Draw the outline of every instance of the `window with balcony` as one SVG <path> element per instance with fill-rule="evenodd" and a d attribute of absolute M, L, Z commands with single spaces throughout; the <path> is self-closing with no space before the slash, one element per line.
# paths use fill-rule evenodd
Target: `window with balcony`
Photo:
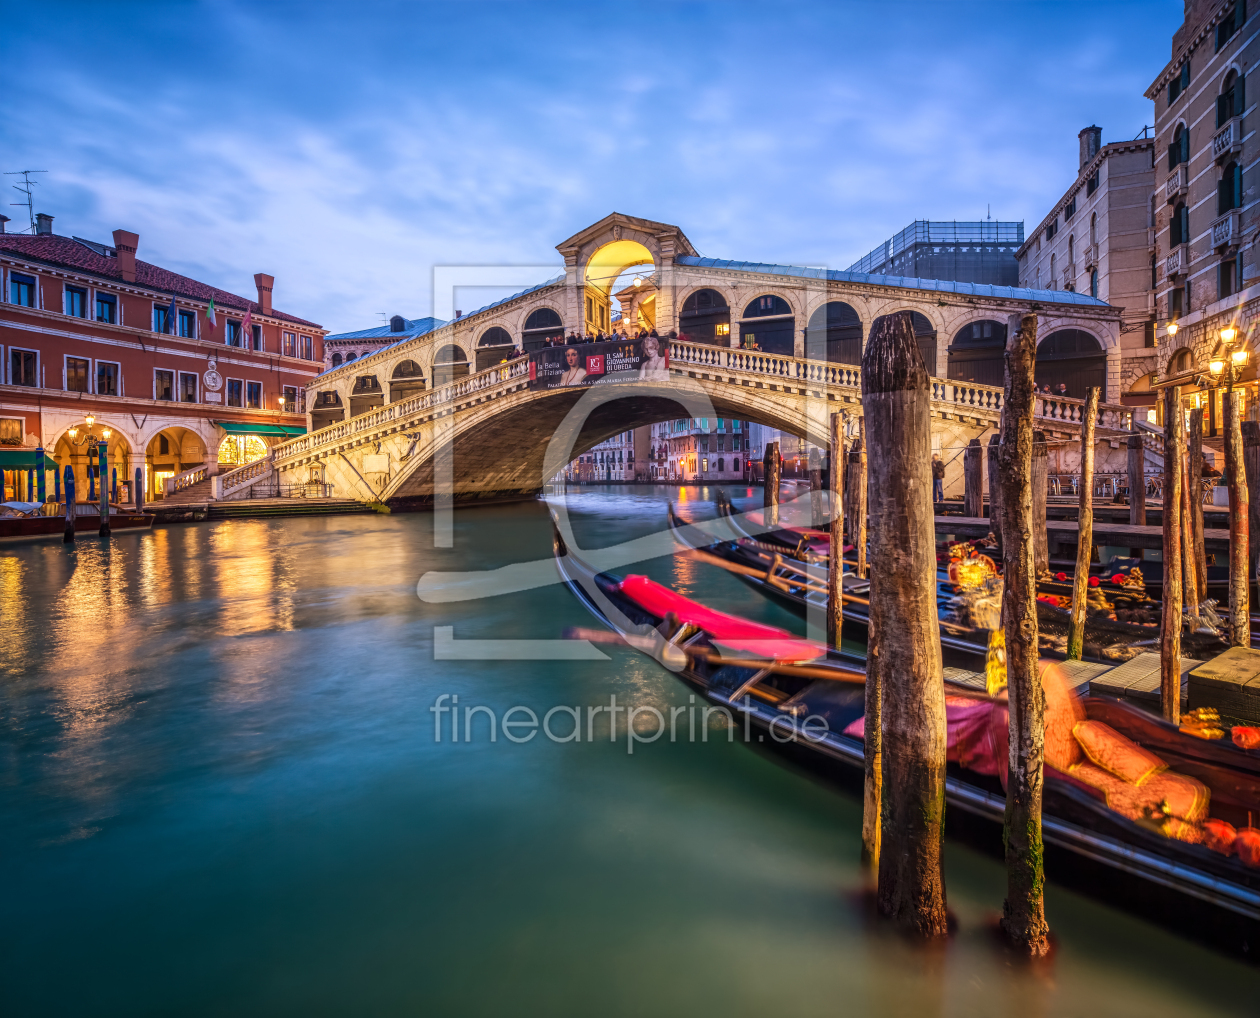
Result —
<path fill-rule="evenodd" d="M 87 312 L 87 293 L 85 289 L 67 286 L 64 291 L 64 313 L 69 316 L 81 318 L 86 318 Z"/>
<path fill-rule="evenodd" d="M 178 336 L 186 338 L 196 338 L 196 316 L 195 312 L 190 310 L 180 309 L 178 312 Z"/>
<path fill-rule="evenodd" d="M 1170 245 L 1174 247 L 1189 242 L 1188 207 L 1183 203 L 1179 203 L 1175 206 L 1170 223 Z"/>
<path fill-rule="evenodd" d="M 299 406 L 298 391 L 297 387 L 291 386 L 284 386 L 282 396 L 282 411 L 290 413 L 299 413 L 304 412 L 304 408 Z"/>
<path fill-rule="evenodd" d="M 188 372 L 179 372 L 179 383 L 180 401 L 187 403 L 195 403 L 198 401 L 197 396 L 197 383 L 198 377 L 196 373 Z"/>
<path fill-rule="evenodd" d="M 114 325 L 117 319 L 117 299 L 115 295 L 97 291 L 96 295 L 95 308 L 95 321 Z"/>
<path fill-rule="evenodd" d="M 17 349 L 10 349 L 10 371 L 9 382 L 13 385 L 33 387 L 38 386 L 38 359 L 37 352 Z"/>
<path fill-rule="evenodd" d="M 89 391 L 89 363 L 88 359 L 66 356 L 65 361 L 65 387 L 67 391 L 73 391 L 85 393 Z"/>
<path fill-rule="evenodd" d="M 36 278 L 14 272 L 10 276 L 10 303 L 21 306 L 30 307 L 35 307 L 36 303 L 35 299 L 36 283 Z"/>
<path fill-rule="evenodd" d="M 253 409 L 262 409 L 262 383 L 253 381 L 246 382 L 246 408 Z"/>
<path fill-rule="evenodd" d="M 170 370 L 155 370 L 154 381 L 154 399 L 161 401 L 174 401 L 174 373 Z"/>
<path fill-rule="evenodd" d="M 1218 183 L 1217 206 L 1217 215 L 1219 216 L 1242 206 L 1242 190 L 1241 167 L 1236 163 L 1231 162 L 1225 167 L 1221 179 Z"/>
<path fill-rule="evenodd" d="M 1189 130 L 1185 125 L 1179 124 L 1175 130 L 1168 152 L 1168 167 L 1171 171 L 1183 163 L 1189 163 Z"/>
<path fill-rule="evenodd" d="M 1217 25 L 1215 31 L 1215 50 L 1219 51 L 1235 33 L 1237 24 L 1237 6 L 1228 12 Z"/>
<path fill-rule="evenodd" d="M 120 379 L 120 365 L 116 363 L 98 361 L 96 374 L 97 380 L 96 392 L 100 395 L 116 396 L 120 395 L 119 383 Z"/>
<path fill-rule="evenodd" d="M 1190 63 L 1188 59 L 1180 68 L 1180 73 L 1169 82 L 1168 89 L 1168 102 L 1170 106 L 1179 98 L 1180 94 L 1189 88 L 1191 74 Z"/>
<path fill-rule="evenodd" d="M 234 379 L 230 378 L 226 380 L 226 405 L 229 407 L 243 407 L 243 381 L 239 379 Z"/>
<path fill-rule="evenodd" d="M 1220 128 L 1228 121 L 1234 117 L 1242 114 L 1244 107 L 1244 77 L 1231 70 L 1225 77 L 1221 93 L 1217 98 L 1216 121 L 1216 127 Z"/>

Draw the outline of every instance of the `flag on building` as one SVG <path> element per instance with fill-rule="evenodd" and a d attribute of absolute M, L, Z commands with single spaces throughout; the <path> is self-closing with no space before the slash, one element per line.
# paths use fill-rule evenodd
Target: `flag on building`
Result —
<path fill-rule="evenodd" d="M 217 325 L 214 302 L 212 298 L 206 312 L 206 318 L 210 327 L 214 329 Z"/>
<path fill-rule="evenodd" d="M 253 347 L 252 338 L 252 314 L 251 310 L 247 309 L 241 326 L 242 336 L 242 346 L 248 349 Z"/>
<path fill-rule="evenodd" d="M 166 311 L 166 333 L 172 335 L 177 335 L 177 311 L 175 299 L 173 295 L 169 306 Z"/>

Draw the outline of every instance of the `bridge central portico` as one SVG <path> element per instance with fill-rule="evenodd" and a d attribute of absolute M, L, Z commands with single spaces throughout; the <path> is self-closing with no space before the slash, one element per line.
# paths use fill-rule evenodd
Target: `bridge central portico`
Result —
<path fill-rule="evenodd" d="M 678 227 L 614 214 L 557 246 L 566 261 L 564 276 L 318 376 L 307 390 L 311 433 L 275 448 L 273 464 L 284 480 L 330 482 L 339 494 L 406 507 L 431 504 L 435 490 L 452 492 L 457 500 L 535 493 L 563 464 L 547 460 L 554 437 L 588 388 L 539 390 L 529 385 L 529 354 L 576 333 L 612 332 L 630 316 L 636 327 L 678 335 L 669 341 L 669 380 L 595 387 L 623 390 L 624 398 L 607 391 L 564 444 L 573 457 L 621 430 L 690 414 L 688 406 L 712 407 L 706 414 L 763 423 L 825 447 L 829 412 L 861 413 L 860 350 L 877 317 L 908 311 L 933 380 L 934 426 L 942 447 L 955 448 L 994 429 L 1000 412 L 1001 388 L 966 380 L 975 357 L 971 335 L 1004 335 L 1008 318 L 1035 309 L 1042 337 L 1074 336 L 1096 345 L 1109 391 L 1118 391 L 1120 310 L 1078 293 L 901 278 L 701 258 Z M 1042 399 L 1042 415 L 1051 434 L 1075 434 L 1081 399 Z M 1104 440 L 1129 425 L 1127 408 L 1104 404 L 1100 421 Z M 450 365 L 491 364 L 461 377 Z M 622 323 L 611 319 L 612 300 L 621 301 Z M 956 363 L 951 348 L 967 350 Z"/>

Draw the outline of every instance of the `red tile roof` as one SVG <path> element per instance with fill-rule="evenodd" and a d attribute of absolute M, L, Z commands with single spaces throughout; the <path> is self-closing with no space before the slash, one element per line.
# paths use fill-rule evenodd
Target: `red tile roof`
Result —
<path fill-rule="evenodd" d="M 0 251 L 5 251 L 36 262 L 73 269 L 121 282 L 122 278 L 116 258 L 103 256 L 77 240 L 51 234 L 41 235 L 0 234 Z M 257 315 L 264 314 L 258 303 L 138 259 L 136 263 L 136 285 L 203 302 L 213 299 L 217 308 L 243 311 L 248 310 Z M 273 309 L 269 317 L 321 330 L 319 325 Z"/>

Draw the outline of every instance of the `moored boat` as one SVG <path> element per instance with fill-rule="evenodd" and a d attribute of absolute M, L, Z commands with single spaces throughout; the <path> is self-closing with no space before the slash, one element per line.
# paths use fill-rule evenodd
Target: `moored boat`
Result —
<path fill-rule="evenodd" d="M 66 529 L 64 507 L 56 503 L 20 502 L 8 502 L 0 505 L 0 541 L 9 541 L 48 538 L 63 538 Z M 136 512 L 114 504 L 109 504 L 109 524 L 111 532 L 151 528 L 154 517 L 149 514 Z M 99 534 L 100 512 L 98 504 L 76 504 L 75 535 Z"/>

